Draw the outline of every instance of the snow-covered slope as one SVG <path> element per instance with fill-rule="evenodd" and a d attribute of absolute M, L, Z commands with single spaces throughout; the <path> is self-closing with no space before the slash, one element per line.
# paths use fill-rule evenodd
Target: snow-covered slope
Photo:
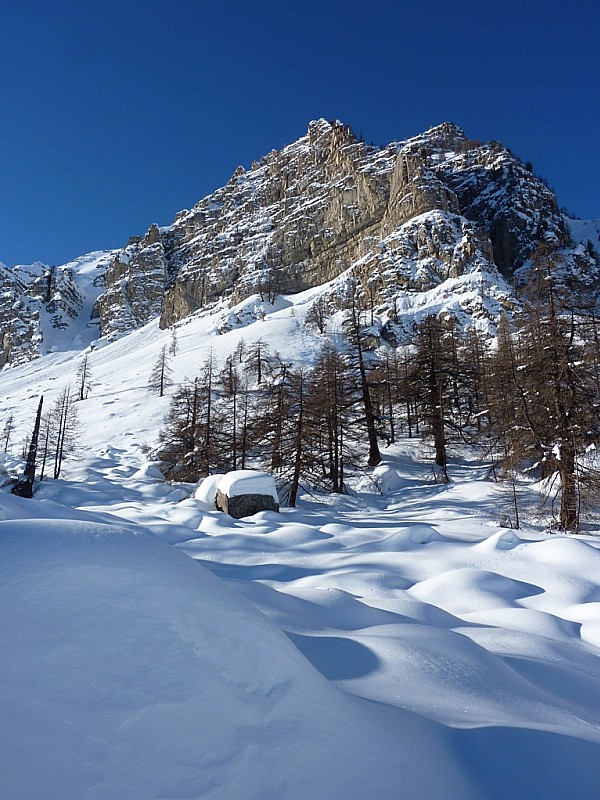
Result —
<path fill-rule="evenodd" d="M 88 398 L 77 404 L 84 428 L 83 450 L 57 481 L 44 480 L 32 502 L 0 492 L 0 577 L 2 658 L 0 662 L 0 796 L 12 799 L 110 800 L 175 797 L 288 800 L 422 797 L 432 800 L 557 800 L 595 797 L 600 776 L 600 543 L 596 528 L 581 536 L 547 535 L 531 520 L 521 533 L 498 527 L 507 502 L 486 479 L 486 465 L 463 457 L 450 463 L 451 485 L 435 485 L 417 444 L 405 441 L 384 452 L 384 462 L 347 497 L 302 497 L 297 508 L 234 521 L 193 496 L 194 487 L 163 484 L 151 453 L 170 399 L 147 392 L 151 367 L 172 336 L 155 321 L 113 342 L 96 341 L 87 351 L 93 386 Z M 315 289 L 266 304 L 256 297 L 236 307 L 191 316 L 177 326 L 178 353 L 172 359 L 174 380 L 192 377 L 209 350 L 220 363 L 243 337 L 248 343 L 262 338 L 296 363 L 309 363 L 322 336 L 302 323 Z M 0 423 L 13 413 L 15 436 L 3 463 L 10 472 L 18 467 L 21 440 L 29 433 L 40 393 L 48 404 L 75 375 L 81 351 L 57 351 L 1 372 Z"/>

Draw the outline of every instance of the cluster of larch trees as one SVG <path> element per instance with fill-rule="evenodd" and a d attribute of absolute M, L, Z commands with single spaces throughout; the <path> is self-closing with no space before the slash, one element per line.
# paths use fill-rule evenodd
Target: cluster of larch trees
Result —
<path fill-rule="evenodd" d="M 547 481 L 547 496 L 558 527 L 572 532 L 579 529 L 583 501 L 599 484 L 594 453 L 600 433 L 600 329 L 595 313 L 556 280 L 553 257 L 538 253 L 520 312 L 499 321 L 495 340 L 473 329 L 463 331 L 452 316 L 428 316 L 415 326 L 410 346 L 367 350 L 363 331 L 366 315 L 353 303 L 347 315 L 345 345 L 339 351 L 326 339 L 311 368 L 290 363 L 260 340 L 247 347 L 242 340 L 236 351 L 219 367 L 209 353 L 195 377 L 175 389 L 160 438 L 159 452 L 168 479 L 192 481 L 210 473 L 250 467 L 272 470 L 283 490 L 281 498 L 294 505 L 301 484 L 343 493 L 349 473 L 380 462 L 380 443 L 390 444 L 400 436 L 423 437 L 432 444 L 432 468 L 437 481 L 450 481 L 449 455 L 461 442 L 477 446 L 492 462 L 494 475 L 513 477 L 518 469 Z M 154 389 L 162 394 L 170 374 L 165 350 L 153 372 Z M 319 306 L 317 329 L 325 329 L 324 308 Z M 518 509 L 513 484 L 515 520 L 518 527 Z"/>
<path fill-rule="evenodd" d="M 329 344 L 324 345 L 312 369 L 295 368 L 261 340 L 247 346 L 242 342 L 219 369 L 209 353 L 196 376 L 176 388 L 172 395 L 170 406 L 160 438 L 159 452 L 168 479 L 192 481 L 210 473 L 258 466 L 271 470 L 277 477 L 284 498 L 291 506 L 295 503 L 301 480 L 338 492 L 344 491 L 345 464 L 359 464 L 358 447 L 363 434 L 364 404 L 351 363 Z"/>

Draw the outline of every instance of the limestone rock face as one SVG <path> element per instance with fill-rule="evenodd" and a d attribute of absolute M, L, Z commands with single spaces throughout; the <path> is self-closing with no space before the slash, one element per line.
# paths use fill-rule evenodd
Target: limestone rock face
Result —
<path fill-rule="evenodd" d="M 142 326 L 160 314 L 164 295 L 167 271 L 167 261 L 161 235 L 157 225 L 153 225 L 143 238 L 133 237 L 124 249 L 117 253 L 109 264 L 104 277 L 105 290 L 98 298 L 95 304 L 94 313 L 99 319 L 102 335 L 110 338 Z"/>
<path fill-rule="evenodd" d="M 111 254 L 103 250 L 76 259 L 68 264 L 58 267 L 51 267 L 38 262 L 32 265 L 9 268 L 0 263 L 0 366 L 23 363 L 51 350 L 70 349 L 78 345 L 84 346 L 99 335 L 98 323 L 92 319 L 92 308 L 95 300 L 102 287 L 104 269 Z"/>
<path fill-rule="evenodd" d="M 143 237 L 133 237 L 120 251 L 86 256 L 62 267 L 0 267 L 0 366 L 37 356 L 45 348 L 59 346 L 56 331 L 98 327 L 98 335 L 114 339 L 159 317 L 162 328 L 219 302 L 234 305 L 256 293 L 269 298 L 326 284 L 327 302 L 340 308 L 348 299 L 349 287 L 362 303 L 383 304 L 390 320 L 396 316 L 406 293 L 423 293 L 452 280 L 456 292 L 464 276 L 475 275 L 488 294 L 493 284 L 501 285 L 505 300 L 511 288 L 502 282 L 525 282 L 528 261 L 540 243 L 560 253 L 566 282 L 600 287 L 600 263 L 590 250 L 573 243 L 552 191 L 528 167 L 498 143 L 471 141 L 454 123 L 444 123 L 410 139 L 380 147 L 361 141 L 346 124 L 321 119 L 310 123 L 305 137 L 254 162 L 249 170 L 239 167 L 224 186 L 198 202 L 191 210 L 180 211 L 170 227 L 151 226 Z"/>
<path fill-rule="evenodd" d="M 170 234 L 170 276 L 160 324 L 165 326 L 225 295 L 237 301 L 259 289 L 290 292 L 306 289 L 334 277 L 369 249 L 364 240 L 370 229 L 374 235 L 387 206 L 389 177 L 395 161 L 395 145 L 381 150 L 358 141 L 347 126 L 322 120 L 310 124 L 307 136 L 280 151 L 273 151 L 247 171 L 238 169 L 227 185 L 201 201 L 191 210 L 178 214 Z"/>
<path fill-rule="evenodd" d="M 498 143 L 492 142 L 472 149 L 467 149 L 440 163 L 436 169 L 436 174 L 457 195 L 462 215 L 487 227 L 492 244 L 494 263 L 505 277 L 511 277 L 530 255 L 537 245 L 544 241 L 553 243 L 556 248 L 565 248 L 569 243 L 569 234 L 553 193 L 522 164 Z"/>
<path fill-rule="evenodd" d="M 229 182 L 188 211 L 180 212 L 171 228 L 161 234 L 166 290 L 160 315 L 163 328 L 223 297 L 234 303 L 256 292 L 272 294 L 298 291 L 328 282 L 350 270 L 380 298 L 392 294 L 395 286 L 419 292 L 449 277 L 483 269 L 511 278 L 541 241 L 552 241 L 557 248 L 569 245 L 568 233 L 552 192 L 501 145 L 469 141 L 459 127 L 447 122 L 407 141 L 380 148 L 363 143 L 342 122 L 312 121 L 305 137 L 279 151 L 273 151 L 246 171 L 239 167 Z"/>
<path fill-rule="evenodd" d="M 37 355 L 37 345 L 40 337 L 39 322 L 40 304 L 27 295 L 25 278 L 15 270 L 11 270 L 4 265 L 0 265 L 0 368 L 8 363 L 20 363 L 31 360 Z"/>
<path fill-rule="evenodd" d="M 18 364 L 36 357 L 40 354 L 44 339 L 43 329 L 67 329 L 83 308 L 85 298 L 72 270 L 68 265 L 61 268 L 51 267 L 38 263 L 28 267 L 17 267 L 11 270 L 0 264 L 0 326 L 1 332 L 0 367 L 7 363 Z"/>

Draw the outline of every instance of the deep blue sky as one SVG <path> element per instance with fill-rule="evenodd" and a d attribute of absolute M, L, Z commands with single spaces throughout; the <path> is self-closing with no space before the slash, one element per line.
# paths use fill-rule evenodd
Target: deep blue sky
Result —
<path fill-rule="evenodd" d="M 500 140 L 545 176 L 557 192 L 559 203 L 580 217 L 600 217 L 600 7 L 596 0 L 474 2 L 470 0 L 361 0 L 174 0 L 16 1 L 2 4 L 0 20 L 0 260 L 9 265 L 40 260 L 57 265 L 90 250 L 122 246 L 131 234 L 143 234 L 151 223 L 170 224 L 175 214 L 226 182 L 236 168 L 302 136 L 311 118 L 339 118 L 377 144 L 405 138 L 448 119 L 458 123 L 471 138 Z"/>

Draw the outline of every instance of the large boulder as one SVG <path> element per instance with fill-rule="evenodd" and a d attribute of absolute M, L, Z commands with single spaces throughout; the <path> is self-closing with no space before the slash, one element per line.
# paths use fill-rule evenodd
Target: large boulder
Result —
<path fill-rule="evenodd" d="M 269 473 L 252 470 L 236 470 L 228 473 L 222 477 L 218 484 L 215 501 L 217 508 L 235 518 L 240 518 L 252 515 L 261 511 L 279 511 L 279 500 L 273 477 Z"/>

